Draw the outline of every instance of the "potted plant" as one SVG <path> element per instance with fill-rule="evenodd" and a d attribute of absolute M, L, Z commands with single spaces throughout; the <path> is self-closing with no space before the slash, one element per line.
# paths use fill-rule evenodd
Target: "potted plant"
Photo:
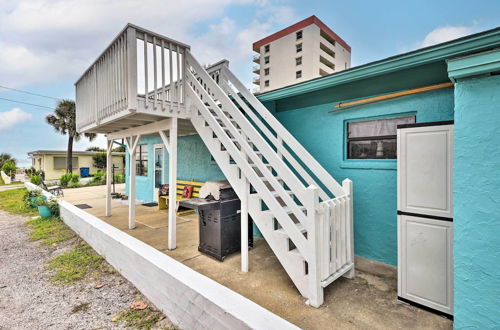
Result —
<path fill-rule="evenodd" d="M 46 218 L 51 216 L 52 214 L 49 205 L 50 202 L 46 200 L 45 196 L 41 196 L 37 198 L 35 202 L 38 208 L 39 216 L 43 218 Z"/>
<path fill-rule="evenodd" d="M 36 202 L 37 198 L 41 197 L 42 199 L 46 199 L 46 197 L 42 195 L 41 190 L 31 190 L 33 191 L 28 191 L 25 193 L 24 200 L 29 207 L 35 207 L 37 206 Z"/>

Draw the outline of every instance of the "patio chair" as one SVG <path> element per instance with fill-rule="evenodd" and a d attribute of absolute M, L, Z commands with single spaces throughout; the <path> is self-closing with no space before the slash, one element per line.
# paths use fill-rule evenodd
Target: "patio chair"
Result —
<path fill-rule="evenodd" d="M 43 180 L 41 182 L 41 186 L 44 190 L 57 196 L 61 196 L 64 197 L 64 194 L 62 188 L 59 186 L 55 186 L 47 187 L 47 186 Z"/>

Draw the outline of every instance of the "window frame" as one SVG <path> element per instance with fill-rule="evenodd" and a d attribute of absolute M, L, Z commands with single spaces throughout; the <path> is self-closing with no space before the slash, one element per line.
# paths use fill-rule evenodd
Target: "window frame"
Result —
<path fill-rule="evenodd" d="M 397 170 L 397 158 L 348 158 L 348 128 L 349 123 L 360 122 L 365 121 L 387 119 L 393 119 L 412 116 L 415 117 L 415 122 L 418 122 L 417 114 L 416 110 L 407 112 L 365 117 L 353 117 L 344 120 L 343 126 L 344 126 L 342 143 L 343 155 L 340 167 L 344 169 L 364 169 L 387 170 Z"/>
<path fill-rule="evenodd" d="M 303 38 L 303 30 L 299 30 L 301 31 L 297 31 L 296 34 L 296 41 L 304 39 Z M 299 35 L 300 33 L 300 37 Z"/>
<path fill-rule="evenodd" d="M 270 52 L 270 44 L 268 44 L 264 46 L 264 52 L 266 53 Z"/>
<path fill-rule="evenodd" d="M 296 79 L 298 79 L 302 78 L 302 70 L 298 70 L 297 72 L 296 70 Z"/>
<path fill-rule="evenodd" d="M 148 168 L 149 162 L 148 164 L 149 159 L 148 146 L 147 144 L 139 144 L 141 145 L 137 145 L 136 153 L 135 166 L 136 176 L 147 177 L 149 173 Z M 147 158 L 146 159 L 142 159 L 142 154 L 144 149 L 147 156 Z M 139 170 L 140 166 L 142 166 L 142 171 Z M 143 164 L 145 161 L 145 167 Z"/>
<path fill-rule="evenodd" d="M 269 87 L 270 83 L 270 81 L 269 80 L 265 80 L 264 83 L 264 87 Z"/>
<path fill-rule="evenodd" d="M 302 56 L 297 57 L 295 58 L 296 62 L 296 66 L 302 65 Z"/>
<path fill-rule="evenodd" d="M 265 56 L 264 59 L 264 64 L 269 64 L 270 62 L 270 56 L 268 55 L 269 56 Z"/>
<path fill-rule="evenodd" d="M 302 42 L 297 44 L 296 45 L 296 53 L 298 53 L 302 52 L 303 48 Z M 300 46 L 300 50 L 299 48 Z"/>
<path fill-rule="evenodd" d="M 67 157 L 65 156 L 54 156 L 53 159 L 53 169 L 56 170 L 66 170 L 67 166 Z M 79 158 L 78 156 L 74 156 L 73 158 L 72 156 L 72 169 L 74 170 L 79 168 Z M 56 166 L 56 159 L 57 159 L 64 164 L 61 166 Z"/>
<path fill-rule="evenodd" d="M 265 68 L 264 71 L 264 75 L 267 76 L 270 74 L 270 68 Z"/>

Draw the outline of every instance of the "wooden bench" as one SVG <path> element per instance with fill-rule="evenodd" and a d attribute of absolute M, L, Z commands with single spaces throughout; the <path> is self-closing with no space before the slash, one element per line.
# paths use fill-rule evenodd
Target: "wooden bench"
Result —
<path fill-rule="evenodd" d="M 193 190 L 191 198 L 199 198 L 199 192 L 200 188 L 204 185 L 204 182 L 177 180 L 176 193 L 176 199 L 177 203 L 176 208 L 177 214 L 184 214 L 194 212 L 193 210 L 183 210 L 179 211 L 179 201 L 190 199 L 183 197 L 184 186 L 193 186 Z M 161 195 L 159 190 L 158 203 L 158 210 L 168 209 L 168 205 L 169 195 Z M 171 189 L 169 189 L 169 194 L 171 193 Z"/>

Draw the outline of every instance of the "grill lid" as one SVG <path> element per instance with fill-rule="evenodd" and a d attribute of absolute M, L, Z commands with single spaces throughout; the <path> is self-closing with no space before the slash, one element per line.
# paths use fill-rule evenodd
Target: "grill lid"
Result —
<path fill-rule="evenodd" d="M 227 180 L 221 180 L 219 181 L 208 181 L 200 188 L 199 193 L 199 198 L 207 198 L 207 196 L 212 195 L 215 200 L 219 200 L 220 198 L 220 191 L 224 189 L 233 189 Z"/>

